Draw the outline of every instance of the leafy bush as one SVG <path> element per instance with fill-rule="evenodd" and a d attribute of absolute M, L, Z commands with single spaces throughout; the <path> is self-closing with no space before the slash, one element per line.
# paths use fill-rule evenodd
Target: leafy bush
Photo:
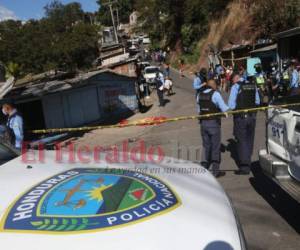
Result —
<path fill-rule="evenodd" d="M 0 22 L 0 39 L 1 37 L 0 49 L 1 61 L 8 67 L 13 68 L 12 74 L 21 75 L 25 75 L 29 73 L 38 73 L 54 69 L 73 70 L 89 68 L 98 56 L 99 27 L 92 25 L 81 8 L 80 4 L 74 3 L 63 5 L 59 1 L 55 1 L 45 7 L 46 17 L 40 20 L 30 20 L 25 23 L 11 20 Z"/>
<path fill-rule="evenodd" d="M 254 22 L 254 27 L 261 29 L 263 36 L 268 36 L 281 31 L 295 27 L 300 26 L 300 0 L 287 0 L 283 1 L 273 0 L 266 0 L 262 1 L 258 0 L 255 0 L 252 6 L 252 11 Z"/>

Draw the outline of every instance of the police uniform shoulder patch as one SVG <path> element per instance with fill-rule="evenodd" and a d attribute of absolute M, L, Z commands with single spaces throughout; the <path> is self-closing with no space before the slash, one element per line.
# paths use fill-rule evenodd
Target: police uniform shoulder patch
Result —
<path fill-rule="evenodd" d="M 111 229 L 142 221 L 176 208 L 181 204 L 180 200 L 176 194 L 172 191 L 168 185 L 154 177 L 144 174 L 138 172 L 118 169 L 93 169 L 83 168 L 81 169 L 74 169 L 57 175 L 40 183 L 26 192 L 11 205 L 0 223 L 0 231 L 5 232 L 54 233 L 81 233 L 100 230 Z"/>

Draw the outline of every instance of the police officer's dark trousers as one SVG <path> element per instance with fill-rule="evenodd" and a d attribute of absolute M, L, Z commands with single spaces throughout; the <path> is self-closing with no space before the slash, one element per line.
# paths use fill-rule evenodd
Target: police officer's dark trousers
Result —
<path fill-rule="evenodd" d="M 159 101 L 159 106 L 164 106 L 165 102 L 164 104 L 164 100 L 163 91 L 162 91 L 158 89 L 157 88 L 157 93 Z"/>
<path fill-rule="evenodd" d="M 234 134 L 237 141 L 237 151 L 240 167 L 249 167 L 250 169 L 251 163 L 251 159 L 253 152 L 255 135 L 256 119 L 256 114 L 245 114 L 247 115 L 235 116 L 234 119 Z"/>
<path fill-rule="evenodd" d="M 201 89 L 196 89 L 195 92 L 195 97 L 197 100 L 197 98 L 201 91 Z"/>
<path fill-rule="evenodd" d="M 219 120 L 202 120 L 201 123 L 201 131 L 203 147 L 202 152 L 202 164 L 206 167 L 208 168 L 210 163 L 212 164 L 212 171 L 216 173 L 219 169 L 219 167 L 221 159 L 220 151 L 221 143 L 221 121 Z"/>
<path fill-rule="evenodd" d="M 294 96 L 299 94 L 300 92 L 300 88 L 291 88 L 290 92 L 290 96 Z"/>

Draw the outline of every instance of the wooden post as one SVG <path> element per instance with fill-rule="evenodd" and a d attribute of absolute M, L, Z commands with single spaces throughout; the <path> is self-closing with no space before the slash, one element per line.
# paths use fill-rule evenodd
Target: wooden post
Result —
<path fill-rule="evenodd" d="M 235 57 L 234 52 L 235 51 L 231 50 L 231 54 L 232 66 L 233 68 L 235 66 L 235 62 L 233 61 L 235 61 Z"/>
<path fill-rule="evenodd" d="M 222 65 L 224 65 L 224 61 L 222 57 L 223 56 L 218 57 L 220 58 L 221 64 Z"/>

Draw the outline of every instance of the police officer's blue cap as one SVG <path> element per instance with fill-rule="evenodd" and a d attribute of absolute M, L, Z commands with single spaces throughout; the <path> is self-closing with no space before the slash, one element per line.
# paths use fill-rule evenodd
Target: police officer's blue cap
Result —
<path fill-rule="evenodd" d="M 7 99 L 9 98 L 0 100 L 0 105 L 2 106 L 6 104 L 7 105 L 11 105 L 9 106 L 15 107 L 15 103 L 13 99 Z"/>

